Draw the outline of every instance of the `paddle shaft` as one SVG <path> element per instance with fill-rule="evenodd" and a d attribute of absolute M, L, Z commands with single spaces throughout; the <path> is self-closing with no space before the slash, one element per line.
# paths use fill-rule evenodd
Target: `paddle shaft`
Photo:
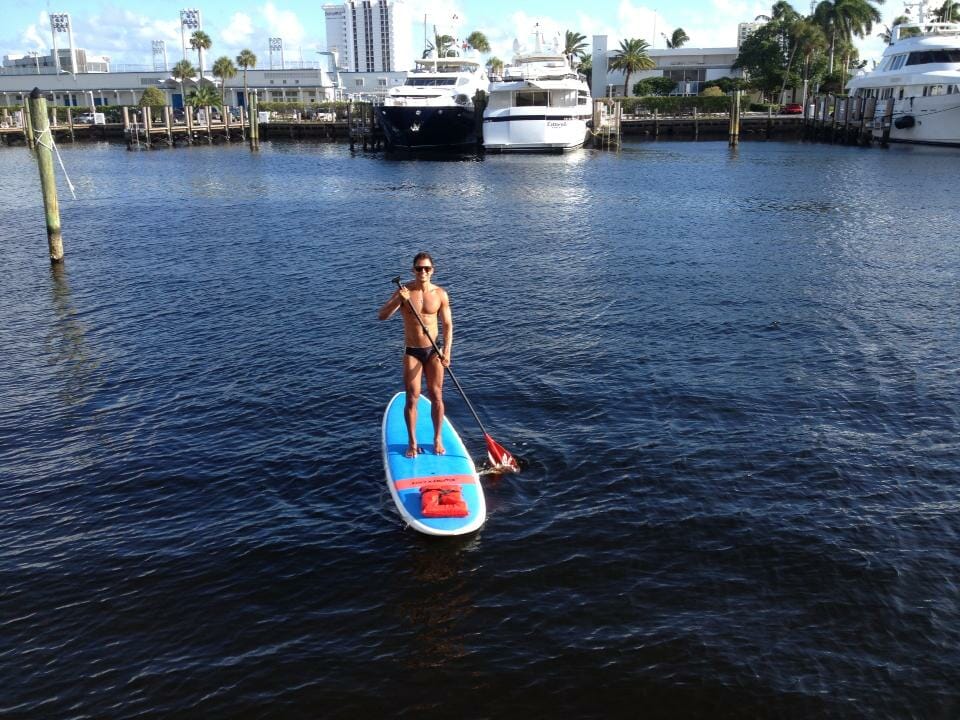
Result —
<path fill-rule="evenodd" d="M 398 288 L 398 293 L 401 303 L 406 302 L 409 308 L 412 312 L 429 340 L 433 348 L 442 360 L 445 357 L 436 342 L 431 336 L 429 331 L 423 320 L 418 312 L 409 301 L 404 299 L 402 295 L 399 295 L 399 291 L 402 287 L 399 277 L 392 279 Z M 486 437 L 490 437 L 483 425 L 483 424 L 463 389 L 449 365 L 443 365 L 446 371 L 454 383 L 480 428 Z"/>

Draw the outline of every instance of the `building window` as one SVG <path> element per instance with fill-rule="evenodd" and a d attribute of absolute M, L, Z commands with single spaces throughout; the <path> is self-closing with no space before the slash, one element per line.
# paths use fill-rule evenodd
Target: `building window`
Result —
<path fill-rule="evenodd" d="M 387 78 L 378 78 L 378 86 L 381 87 L 387 87 Z"/>
<path fill-rule="evenodd" d="M 359 79 L 355 79 L 355 87 L 362 87 L 364 86 L 364 82 L 363 78 L 357 78 Z"/>

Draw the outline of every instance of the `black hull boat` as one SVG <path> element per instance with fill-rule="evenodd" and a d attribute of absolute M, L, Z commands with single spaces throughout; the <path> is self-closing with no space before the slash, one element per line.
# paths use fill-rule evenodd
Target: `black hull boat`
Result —
<path fill-rule="evenodd" d="M 449 106 L 382 106 L 380 110 L 382 125 L 388 148 L 412 151 L 464 152 L 476 149 L 479 143 L 475 112 L 472 107 Z"/>

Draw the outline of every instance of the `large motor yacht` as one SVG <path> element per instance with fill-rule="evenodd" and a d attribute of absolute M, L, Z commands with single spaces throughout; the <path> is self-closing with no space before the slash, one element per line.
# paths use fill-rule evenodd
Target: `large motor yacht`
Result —
<path fill-rule="evenodd" d="M 552 48 L 544 49 L 542 37 L 538 31 L 535 50 L 522 54 L 516 42 L 514 46 L 516 54 L 511 64 L 505 68 L 501 80 L 491 82 L 488 103 L 483 115 L 483 141 L 486 151 L 567 151 L 582 147 L 587 136 L 592 107 L 589 86 L 555 42 Z"/>
<path fill-rule="evenodd" d="M 889 140 L 894 142 L 953 146 L 960 147 L 960 22 L 925 22 L 924 17 L 924 3 L 920 2 L 918 22 L 901 24 L 893 28 L 891 42 L 875 70 L 851 80 L 846 86 L 851 97 L 877 98 L 878 108 L 891 97 L 894 101 Z"/>
<path fill-rule="evenodd" d="M 388 147 L 404 150 L 436 150 L 465 151 L 477 149 L 480 138 L 479 125 L 474 106 L 474 97 L 478 89 L 486 92 L 489 82 L 485 70 L 478 62 L 457 57 L 435 58 L 416 59 L 414 69 L 409 72 L 404 85 L 389 89 L 380 111 L 382 124 Z"/>

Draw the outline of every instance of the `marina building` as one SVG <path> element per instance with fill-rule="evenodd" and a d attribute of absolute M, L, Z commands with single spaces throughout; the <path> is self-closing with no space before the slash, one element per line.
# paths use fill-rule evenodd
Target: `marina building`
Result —
<path fill-rule="evenodd" d="M 340 69 L 352 72 L 389 72 L 409 70 L 413 63 L 410 9 L 400 0 L 348 0 L 342 3 L 323 5 L 326 25 L 327 50 L 336 54 Z"/>
<path fill-rule="evenodd" d="M 629 78 L 631 86 L 638 80 L 655 77 L 667 77 L 677 82 L 673 95 L 697 95 L 701 92 L 703 83 L 724 77 L 743 78 L 742 70 L 732 68 L 740 51 L 736 47 L 720 48 L 694 48 L 682 47 L 675 49 L 651 49 L 647 53 L 656 64 L 654 69 L 632 73 Z M 624 72 L 609 69 L 606 74 L 605 96 L 623 96 Z M 610 53 L 602 62 L 602 67 L 607 68 Z M 632 86 L 626 90 L 628 96 L 633 95 Z M 599 66 L 594 52 L 594 68 Z"/>

